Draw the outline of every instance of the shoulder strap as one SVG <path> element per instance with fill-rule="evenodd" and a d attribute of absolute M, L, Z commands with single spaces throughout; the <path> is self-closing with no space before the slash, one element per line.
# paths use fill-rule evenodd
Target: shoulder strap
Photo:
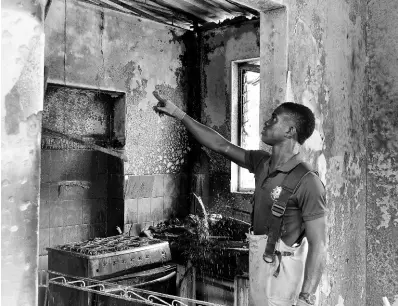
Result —
<path fill-rule="evenodd" d="M 282 183 L 282 189 L 277 200 L 273 203 L 271 220 L 269 227 L 268 239 L 265 251 L 263 257 L 266 262 L 273 262 L 275 259 L 275 250 L 276 244 L 279 239 L 281 235 L 281 231 L 282 217 L 284 215 L 289 197 L 292 195 L 298 186 L 302 179 L 307 173 L 312 172 L 311 166 L 306 163 L 300 163 L 288 173 Z"/>
<path fill-rule="evenodd" d="M 311 166 L 307 163 L 303 162 L 301 163 L 300 163 L 288 173 L 284 180 L 282 184 L 282 188 L 288 191 L 292 194 L 296 189 L 304 176 L 308 173 L 312 171 L 313 171 Z"/>
<path fill-rule="evenodd" d="M 311 166 L 308 164 L 303 162 L 300 163 L 288 173 L 282 183 L 281 190 L 278 200 L 273 203 L 272 210 L 272 214 L 276 217 L 282 217 L 285 213 L 287 202 L 290 197 L 295 191 L 304 176 L 308 173 L 312 171 Z"/>

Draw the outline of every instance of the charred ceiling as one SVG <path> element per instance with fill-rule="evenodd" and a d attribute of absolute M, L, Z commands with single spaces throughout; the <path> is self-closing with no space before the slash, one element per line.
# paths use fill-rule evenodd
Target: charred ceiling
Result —
<path fill-rule="evenodd" d="M 231 20 L 237 17 L 251 19 L 259 16 L 259 12 L 232 0 L 79 0 L 79 1 L 99 6 L 105 8 L 125 13 L 159 22 L 165 24 L 182 28 L 189 30 L 196 30 L 203 26 L 208 26 L 212 24 L 218 24 L 229 19 Z"/>

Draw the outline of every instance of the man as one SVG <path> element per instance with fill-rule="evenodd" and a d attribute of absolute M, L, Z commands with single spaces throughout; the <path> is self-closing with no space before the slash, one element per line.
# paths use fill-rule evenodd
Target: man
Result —
<path fill-rule="evenodd" d="M 305 173 L 296 189 L 288 199 L 286 210 L 283 216 L 281 236 L 276 245 L 276 259 L 269 261 L 265 254 L 272 215 L 271 207 L 275 201 L 279 197 L 282 183 L 287 174 L 301 162 L 298 152 L 299 147 L 310 137 L 314 130 L 315 120 L 314 116 L 310 109 L 302 105 L 293 103 L 284 103 L 276 108 L 269 120 L 265 122 L 261 135 L 261 140 L 272 147 L 272 154 L 259 150 L 252 151 L 243 149 L 231 143 L 215 131 L 191 118 L 171 102 L 163 99 L 154 91 L 154 95 L 160 102 L 154 107 L 155 111 L 166 114 L 180 120 L 199 143 L 220 154 L 255 174 L 256 184 L 254 198 L 252 234 L 248 235 L 250 249 L 249 254 L 249 271 L 251 304 L 257 306 L 306 306 L 315 304 L 315 293 L 324 268 L 326 256 L 326 221 L 325 190 L 323 185 L 317 175 L 312 172 Z"/>

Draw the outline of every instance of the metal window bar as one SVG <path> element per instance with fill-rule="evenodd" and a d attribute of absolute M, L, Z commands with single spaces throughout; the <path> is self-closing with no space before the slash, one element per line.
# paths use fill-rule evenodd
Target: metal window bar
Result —
<path fill-rule="evenodd" d="M 205 306 L 224 306 L 226 305 L 217 304 L 193 299 L 174 296 L 142 289 L 139 289 L 132 286 L 121 285 L 105 281 L 101 281 L 93 279 L 73 276 L 49 270 L 50 271 L 46 271 L 48 275 L 47 291 L 50 285 L 55 285 L 75 289 L 81 291 L 102 295 L 122 300 L 139 302 L 140 304 L 159 306 L 186 306 L 190 305 Z M 171 299 L 171 302 L 166 301 Z"/>
<path fill-rule="evenodd" d="M 247 64 L 242 64 L 239 68 L 239 109 L 240 109 L 239 114 L 239 127 L 240 141 L 239 145 L 243 146 L 245 145 L 244 140 L 244 136 L 249 135 L 245 129 L 245 125 L 250 119 L 246 117 L 249 109 L 248 86 L 250 84 L 254 85 L 258 84 L 259 80 L 260 80 L 260 76 L 256 79 L 252 81 L 247 81 L 247 72 L 255 72 L 259 73 L 259 66 L 255 65 Z"/>
<path fill-rule="evenodd" d="M 239 88 L 238 95 L 238 101 L 239 105 L 238 110 L 238 129 L 239 141 L 238 145 L 240 146 L 244 146 L 244 137 L 245 131 L 244 126 L 245 104 L 248 104 L 247 103 L 245 98 L 247 90 L 246 80 L 247 82 L 246 70 L 242 68 L 242 64 L 239 68 L 239 80 L 238 84 Z M 242 168 L 238 166 L 238 190 L 240 191 L 242 190 L 240 181 Z"/>
<path fill-rule="evenodd" d="M 245 137 L 249 135 L 248 134 L 246 130 L 246 124 L 247 124 L 249 120 L 247 117 L 248 110 L 249 104 L 248 93 L 248 89 L 247 74 L 246 70 L 243 70 L 243 81 L 241 89 L 242 89 L 242 96 L 241 94 L 242 102 L 242 107 L 241 128 L 241 132 L 242 130 L 241 137 L 241 143 L 244 147 L 245 143 Z"/>
<path fill-rule="evenodd" d="M 260 76 L 252 82 L 247 82 L 247 72 L 253 72 L 260 73 L 260 67 L 257 65 L 247 63 L 239 64 L 239 77 L 238 84 L 239 88 L 238 95 L 238 124 L 239 146 L 245 147 L 245 137 L 249 136 L 245 127 L 249 120 L 247 116 L 249 109 L 248 84 L 255 84 L 259 82 Z M 238 191 L 247 191 L 252 189 L 246 189 L 241 186 L 241 178 L 242 168 L 238 166 Z"/>

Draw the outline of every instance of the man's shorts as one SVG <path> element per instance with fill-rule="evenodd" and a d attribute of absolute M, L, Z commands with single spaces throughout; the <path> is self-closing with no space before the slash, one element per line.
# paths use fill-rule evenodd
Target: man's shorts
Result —
<path fill-rule="evenodd" d="M 305 237 L 299 247 L 289 247 L 280 239 L 275 248 L 281 252 L 294 252 L 293 256 L 282 256 L 279 275 L 277 277 L 272 276 L 278 267 L 279 260 L 277 255 L 273 263 L 266 263 L 263 259 L 263 255 L 266 245 L 267 235 L 248 235 L 249 243 L 249 277 L 250 289 L 249 306 L 290 306 L 295 305 L 299 294 L 301 290 L 304 277 L 304 271 L 305 263 L 308 251 L 308 243 Z"/>

